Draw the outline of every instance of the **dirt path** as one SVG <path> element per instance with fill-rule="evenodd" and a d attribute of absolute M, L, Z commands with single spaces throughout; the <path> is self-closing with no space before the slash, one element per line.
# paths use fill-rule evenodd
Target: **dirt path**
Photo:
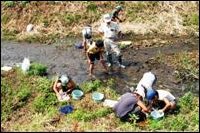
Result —
<path fill-rule="evenodd" d="M 136 51 L 136 46 L 132 45 L 134 47 L 122 50 L 124 60 L 124 64 L 128 67 L 125 69 L 120 69 L 115 66 L 112 75 L 108 76 L 102 72 L 101 66 L 97 65 L 96 74 L 99 79 L 105 80 L 113 77 L 116 81 L 116 88 L 119 93 L 123 93 L 128 90 L 128 86 L 132 86 L 132 83 L 138 83 L 142 76 L 144 72 L 151 70 L 153 72 L 157 75 L 158 79 L 157 88 L 161 87 L 166 88 L 175 92 L 178 97 L 182 94 L 180 92 L 182 84 L 174 83 L 175 79 L 172 74 L 174 69 L 170 67 L 163 64 L 159 64 L 151 63 L 151 58 L 156 56 L 160 53 L 165 54 L 170 54 L 179 52 L 184 51 L 191 51 L 197 49 L 199 49 L 198 44 L 198 39 L 195 40 L 194 43 L 184 43 L 180 40 L 178 43 L 161 47 L 144 48 L 140 48 Z M 57 47 L 53 45 L 46 45 L 36 44 L 20 43 L 1 41 L 1 66 L 8 65 L 12 66 L 16 63 L 22 62 L 24 57 L 29 57 L 31 61 L 35 61 L 44 64 L 48 66 L 48 72 L 49 76 L 55 75 L 57 73 L 68 73 L 76 82 L 80 84 L 84 81 L 88 80 L 87 68 L 88 66 L 83 54 L 81 50 L 72 47 L 65 49 L 61 47 Z"/>

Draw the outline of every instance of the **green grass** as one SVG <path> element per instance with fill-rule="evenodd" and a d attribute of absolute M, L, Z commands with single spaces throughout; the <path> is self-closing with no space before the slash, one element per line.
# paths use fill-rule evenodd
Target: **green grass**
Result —
<path fill-rule="evenodd" d="M 20 1 L 16 2 L 12 1 L 6 1 L 2 3 L 3 7 L 3 13 L 1 18 L 2 22 L 2 30 L 10 30 L 3 27 L 10 27 L 8 26 L 17 27 L 20 31 L 17 32 L 22 32 L 27 25 L 27 23 L 33 23 L 37 25 L 44 23 L 44 28 L 48 28 L 47 29 L 48 36 L 44 36 L 42 32 L 40 36 L 35 35 L 23 39 L 23 41 L 30 42 L 50 43 L 48 42 L 54 43 L 58 39 L 64 35 L 69 36 L 76 36 L 80 33 L 79 31 L 79 26 L 90 24 L 96 22 L 101 18 L 102 14 L 109 13 L 118 5 L 122 5 L 124 8 L 124 13 L 123 17 L 126 18 L 126 22 L 141 22 L 145 23 L 147 21 L 155 21 L 157 17 L 155 15 L 156 13 L 161 12 L 163 8 L 160 3 L 155 1 L 145 2 L 136 2 L 138 3 L 120 1 L 112 2 L 104 2 L 100 3 L 92 1 L 80 2 L 80 4 L 82 7 L 80 10 L 76 11 L 71 10 L 75 6 L 67 6 L 73 4 L 73 3 L 64 2 L 55 4 L 55 2 L 42 2 L 40 3 L 32 1 L 33 2 L 25 1 Z M 179 12 L 183 18 L 183 25 L 191 27 L 198 31 L 199 17 L 197 13 L 192 10 L 184 13 L 185 7 L 179 7 L 184 9 Z M 14 33 L 16 35 L 9 35 L 13 33 L 8 33 L 3 36 L 3 38 L 11 40 L 18 40 L 18 38 L 15 38 L 18 33 Z M 17 25 L 13 23 L 9 25 L 6 24 L 16 19 L 23 22 Z M 55 23 L 58 24 L 58 22 L 61 23 L 61 27 L 66 30 L 57 31 L 61 28 L 54 28 Z M 38 12 L 41 12 L 42 9 L 40 5 L 46 9 L 51 11 L 38 15 Z M 9 15 L 13 9 L 18 10 L 20 7 L 23 11 L 18 12 L 14 12 L 14 15 Z M 33 13 L 20 14 L 28 9 Z M 58 35 L 53 35 L 52 30 L 59 33 Z M 56 9 L 53 13 L 49 8 Z M 54 6 L 58 7 L 61 10 L 57 10 Z M 57 16 L 58 21 L 53 21 Z M 70 11 L 64 9 L 69 8 L 70 7 Z M 73 30 L 78 27 L 76 31 Z M 28 17 L 31 20 L 27 20 Z"/>
<path fill-rule="evenodd" d="M 196 13 L 192 13 L 190 14 L 182 16 L 184 17 L 183 24 L 185 26 L 198 25 L 199 25 L 199 15 Z"/>
<path fill-rule="evenodd" d="M 97 103 L 91 99 L 91 95 L 93 91 L 98 91 L 104 93 L 106 98 L 111 99 L 116 99 L 120 96 L 114 89 L 115 82 L 113 78 L 105 82 L 98 80 L 91 82 L 86 82 L 81 85 L 81 89 L 83 89 L 85 93 L 83 98 L 80 100 L 75 100 L 71 99 L 71 101 L 62 103 L 58 102 L 57 98 L 52 89 L 53 81 L 47 78 L 36 75 L 25 75 L 17 69 L 12 70 L 14 71 L 7 72 L 2 76 L 1 83 L 1 111 L 2 115 L 1 118 L 3 125 L 11 118 L 19 115 L 21 109 L 26 110 L 31 113 L 24 114 L 26 115 L 22 118 L 30 121 L 23 121 L 23 124 L 18 123 L 19 119 L 14 122 L 10 122 L 11 126 L 6 128 L 12 131 L 50 131 L 50 129 L 47 130 L 47 128 L 53 127 L 54 131 L 64 130 L 71 131 L 198 131 L 199 129 L 198 122 L 199 124 L 199 100 L 197 96 L 190 92 L 185 93 L 178 101 L 178 107 L 174 114 L 166 114 L 164 118 L 160 120 L 154 120 L 150 118 L 147 119 L 147 123 L 142 127 L 135 123 L 136 117 L 132 115 L 133 121 L 132 123 L 125 122 L 121 122 L 114 114 L 113 110 L 102 106 L 102 103 Z M 48 125 L 50 121 L 54 118 L 59 116 L 59 108 L 64 105 L 69 105 L 69 104 L 74 106 L 73 112 L 64 116 L 61 116 L 61 120 L 53 124 Z M 189 91 L 191 86 L 187 86 Z M 47 123 L 47 127 L 43 126 Z"/>
<path fill-rule="evenodd" d="M 81 85 L 80 88 L 82 88 L 84 92 L 84 93 L 88 93 L 94 91 L 98 90 L 96 89 L 102 86 L 102 82 L 100 80 L 96 80 L 94 81 L 86 82 Z"/>
<path fill-rule="evenodd" d="M 47 72 L 47 66 L 44 65 L 39 63 L 33 62 L 35 63 L 31 63 L 30 68 L 28 72 L 28 75 L 38 75 L 42 76 L 46 74 Z"/>
<path fill-rule="evenodd" d="M 5 1 L 3 4 L 4 6 L 9 7 L 14 7 L 16 5 L 15 1 Z"/>
<path fill-rule="evenodd" d="M 3 29 L 1 38 L 4 40 L 16 40 L 16 36 L 18 32 L 16 31 L 12 31 Z"/>

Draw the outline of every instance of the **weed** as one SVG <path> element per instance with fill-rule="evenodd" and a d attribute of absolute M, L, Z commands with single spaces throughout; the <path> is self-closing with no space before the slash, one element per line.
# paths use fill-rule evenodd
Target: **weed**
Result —
<path fill-rule="evenodd" d="M 95 110 L 91 112 L 91 111 L 89 112 L 82 109 L 80 109 L 76 110 L 73 114 L 70 114 L 70 117 L 77 120 L 82 121 L 90 121 L 99 117 L 103 117 L 111 113 L 112 111 L 111 109 L 107 108 L 102 108 L 97 110 L 96 108 Z"/>
<path fill-rule="evenodd" d="M 34 62 L 34 63 L 31 64 L 30 69 L 28 72 L 29 75 L 37 75 L 42 76 L 46 74 L 47 70 L 47 66 L 44 65 L 39 63 Z"/>
<path fill-rule="evenodd" d="M 5 1 L 4 4 L 4 6 L 9 7 L 14 7 L 16 5 L 15 1 Z"/>
<path fill-rule="evenodd" d="M 77 14 L 68 13 L 64 15 L 64 21 L 67 25 L 71 25 L 77 22 L 81 19 L 81 15 Z"/>
<path fill-rule="evenodd" d="M 92 11 L 92 12 L 96 12 L 97 10 L 97 5 L 93 2 L 89 2 L 89 4 L 87 6 L 87 12 Z"/>
<path fill-rule="evenodd" d="M 2 39 L 7 40 L 15 40 L 16 38 L 16 34 L 17 32 L 16 31 L 12 31 L 4 29 L 3 30 L 2 35 Z"/>
<path fill-rule="evenodd" d="M 94 91 L 98 90 L 96 89 L 102 86 L 102 84 L 100 80 L 96 80 L 94 81 L 86 82 L 81 85 L 80 87 L 83 89 L 84 93 L 88 93 Z"/>
<path fill-rule="evenodd" d="M 183 25 L 185 26 L 198 25 L 199 25 L 199 18 L 198 14 L 194 13 L 187 15 L 184 16 Z"/>
<path fill-rule="evenodd" d="M 1 19 L 2 24 L 7 24 L 10 20 L 11 15 L 9 14 L 2 14 Z"/>
<path fill-rule="evenodd" d="M 19 98 L 19 101 L 25 101 L 29 98 L 31 94 L 31 90 L 29 86 L 22 86 L 21 85 L 20 90 L 17 94 L 17 98 Z"/>
<path fill-rule="evenodd" d="M 54 93 L 49 93 L 47 94 L 42 94 L 37 96 L 33 102 L 32 108 L 33 108 L 35 112 L 42 113 L 46 111 L 48 111 L 51 106 L 56 104 L 57 103 L 57 99 Z"/>

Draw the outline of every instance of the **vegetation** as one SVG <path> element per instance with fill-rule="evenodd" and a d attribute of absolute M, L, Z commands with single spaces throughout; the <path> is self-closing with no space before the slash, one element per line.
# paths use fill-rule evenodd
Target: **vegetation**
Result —
<path fill-rule="evenodd" d="M 194 81 L 200 77 L 198 77 L 199 73 L 199 61 L 198 63 L 199 55 L 196 50 L 195 51 L 189 52 L 182 52 L 170 55 L 167 56 L 160 53 L 156 58 L 157 61 L 162 63 L 166 63 L 167 65 L 172 66 L 176 69 L 175 74 L 177 78 L 177 79 L 185 81 Z"/>
<path fill-rule="evenodd" d="M 123 32 L 129 33 L 133 32 L 136 34 L 151 34 L 155 33 L 170 34 L 186 34 L 190 34 L 191 32 L 198 31 L 199 16 L 198 11 L 198 3 L 190 2 L 169 3 L 165 2 L 153 2 L 155 1 L 147 2 L 122 2 L 117 1 L 107 2 L 109 1 L 101 2 L 96 1 L 94 2 L 90 1 L 84 2 L 72 2 L 68 1 L 58 2 L 54 2 L 18 1 L 3 1 L 2 4 L 2 15 L 1 15 L 3 35 L 2 38 L 7 40 L 8 39 L 30 42 L 50 43 L 54 43 L 60 39 L 64 39 L 68 36 L 76 36 L 80 35 L 80 31 L 82 27 L 88 24 L 92 25 L 94 29 L 96 29 L 101 19 L 102 14 L 108 13 L 112 11 L 117 5 L 121 5 L 124 7 L 124 11 L 123 20 L 125 17 L 126 20 L 123 24 Z M 26 26 L 31 23 L 34 25 L 34 29 L 33 33 L 26 33 Z M 38 12 L 41 14 L 38 17 Z"/>
<path fill-rule="evenodd" d="M 85 93 L 83 98 L 79 101 L 71 99 L 68 103 L 62 103 L 58 102 L 56 97 L 52 89 L 52 85 L 53 81 L 50 80 L 45 77 L 41 77 L 36 75 L 24 75 L 17 67 L 15 69 L 5 73 L 3 73 L 1 82 L 2 86 L 1 96 L 2 104 L 1 102 L 2 110 L 1 108 L 2 115 L 1 119 L 2 123 L 1 127 L 7 131 L 167 131 L 198 131 L 199 129 L 198 125 L 199 121 L 199 116 L 198 118 L 199 111 L 198 109 L 199 101 L 198 97 L 197 97 L 190 92 L 187 93 L 179 99 L 178 106 L 177 110 L 172 114 L 166 114 L 164 118 L 160 120 L 154 120 L 150 118 L 144 123 L 135 123 L 137 116 L 132 116 L 133 120 L 133 123 L 122 122 L 115 116 L 111 108 L 103 107 L 102 103 L 97 103 L 91 99 L 92 91 L 98 91 L 104 93 L 106 98 L 113 99 L 117 99 L 120 95 L 113 90 L 114 81 L 112 78 L 105 83 L 99 80 L 96 80 L 92 82 L 86 82 L 81 85 L 81 89 L 83 89 Z M 64 116 L 60 114 L 58 110 L 61 106 L 70 104 L 74 106 L 74 111 L 69 114 Z M 11 120 L 10 126 L 5 127 L 6 123 Z M 25 115 L 19 119 L 18 118 L 22 112 Z M 89 88 L 93 88 L 90 90 Z"/>
<path fill-rule="evenodd" d="M 47 72 L 47 66 L 45 66 L 42 64 L 41 64 L 34 62 L 35 63 L 31 63 L 30 68 L 30 70 L 28 72 L 29 75 L 40 75 L 41 76 L 46 74 Z"/>
<path fill-rule="evenodd" d="M 175 71 L 174 76 L 183 83 L 187 83 L 184 90 L 185 94 L 178 97 L 178 105 L 176 110 L 171 113 L 166 113 L 164 118 L 159 120 L 153 120 L 150 116 L 146 121 L 136 124 L 137 116 L 131 115 L 132 122 L 122 122 L 115 115 L 112 109 L 103 106 L 102 102 L 98 103 L 92 100 L 92 93 L 96 91 L 103 93 L 106 99 L 117 100 L 120 96 L 115 89 L 117 84 L 114 78 L 103 80 L 86 81 L 78 86 L 84 93 L 83 99 L 77 100 L 71 99 L 66 102 L 58 102 L 57 98 L 52 88 L 55 79 L 50 79 L 46 77 L 47 71 L 47 66 L 39 63 L 33 62 L 27 74 L 23 74 L 19 68 L 14 68 L 6 73 L 2 71 L 1 78 L 1 131 L 22 131 L 27 132 L 31 131 L 64 132 L 68 131 L 79 132 L 89 131 L 87 132 L 99 131 L 106 132 L 111 131 L 119 132 L 128 131 L 132 132 L 151 131 L 199 131 L 199 98 L 198 94 L 193 92 L 197 87 L 196 83 L 199 78 L 199 58 L 198 49 L 190 52 L 181 52 L 167 55 L 160 52 L 154 60 L 157 63 L 173 67 Z M 110 12 L 118 5 L 124 6 L 124 17 L 127 20 L 123 23 L 125 35 L 132 39 L 134 46 L 139 47 L 144 45 L 144 47 L 155 46 L 167 44 L 173 44 L 172 41 L 179 41 L 183 39 L 188 40 L 183 37 L 170 40 L 169 36 L 176 35 L 187 35 L 191 32 L 185 32 L 189 30 L 194 33 L 198 31 L 199 25 L 198 3 L 190 2 L 163 2 L 151 1 L 147 2 L 135 1 L 130 2 L 122 1 L 85 1 L 81 2 L 61 1 L 2 1 L 2 13 L 1 17 L 2 25 L 2 39 L 9 40 L 25 41 L 28 42 L 53 43 L 59 47 L 62 43 L 67 44 L 66 48 L 74 43 L 74 38 L 78 36 L 83 26 L 87 24 L 91 24 L 95 31 L 98 26 L 102 15 L 103 14 Z M 64 115 L 59 112 L 59 108 L 66 105 L 71 105 L 75 108 L 72 113 Z M 31 23 L 34 24 L 34 32 L 26 33 L 26 26 Z M 127 45 L 120 44 L 120 49 L 126 49 Z M 136 73 L 136 77 L 139 71 L 141 65 L 136 65 L 140 67 Z M 178 88 L 173 89 L 178 90 Z"/>

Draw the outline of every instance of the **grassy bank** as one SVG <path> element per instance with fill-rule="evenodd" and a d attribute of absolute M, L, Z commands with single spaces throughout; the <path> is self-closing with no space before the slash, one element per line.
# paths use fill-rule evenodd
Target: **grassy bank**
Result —
<path fill-rule="evenodd" d="M 118 5 L 122 5 L 124 8 L 124 12 L 123 17 L 127 20 L 121 24 L 123 31 L 128 33 L 131 32 L 135 34 L 161 34 L 159 33 L 176 35 L 181 34 L 194 34 L 199 28 L 199 17 L 198 8 L 199 4 L 194 2 L 136 2 L 119 2 L 121 1 L 116 2 L 112 1 L 98 2 L 97 1 L 93 2 L 56 2 L 52 1 L 46 2 L 22 1 L 24 2 L 18 1 L 8 1 L 4 2 L 1 2 L 2 6 L 2 13 L 1 17 L 2 25 L 2 34 L 1 38 L 9 40 L 14 40 L 31 42 L 52 43 L 70 36 L 80 36 L 80 32 L 83 26 L 87 24 L 92 25 L 95 31 L 100 23 L 101 16 L 106 13 L 110 13 Z M 34 25 L 34 29 L 33 33 L 26 33 L 26 26 L 30 23 Z"/>
<path fill-rule="evenodd" d="M 38 76 L 38 74 L 24 74 L 17 68 L 16 68 L 8 72 L 1 73 L 1 114 L 1 127 L 2 131 L 198 131 L 199 129 L 199 98 L 194 95 L 190 92 L 185 93 L 179 100 L 178 104 L 178 108 L 174 114 L 169 114 L 165 116 L 163 120 L 158 121 L 148 118 L 148 120 L 143 123 L 125 123 L 120 121 L 113 113 L 112 109 L 104 107 L 101 103 L 94 102 L 91 98 L 91 93 L 94 91 L 98 91 L 104 93 L 106 98 L 116 100 L 120 95 L 116 93 L 114 86 L 116 85 L 113 79 L 109 79 L 109 80 L 105 82 L 98 80 L 87 82 L 82 83 L 79 87 L 84 91 L 85 95 L 81 100 L 77 101 L 72 99 L 68 102 L 61 103 L 57 101 L 57 99 L 52 89 L 53 81 L 44 77 Z M 66 104 L 74 105 L 74 110 L 71 114 L 65 115 L 61 115 L 58 110 L 62 105 L 68 105 Z"/>

